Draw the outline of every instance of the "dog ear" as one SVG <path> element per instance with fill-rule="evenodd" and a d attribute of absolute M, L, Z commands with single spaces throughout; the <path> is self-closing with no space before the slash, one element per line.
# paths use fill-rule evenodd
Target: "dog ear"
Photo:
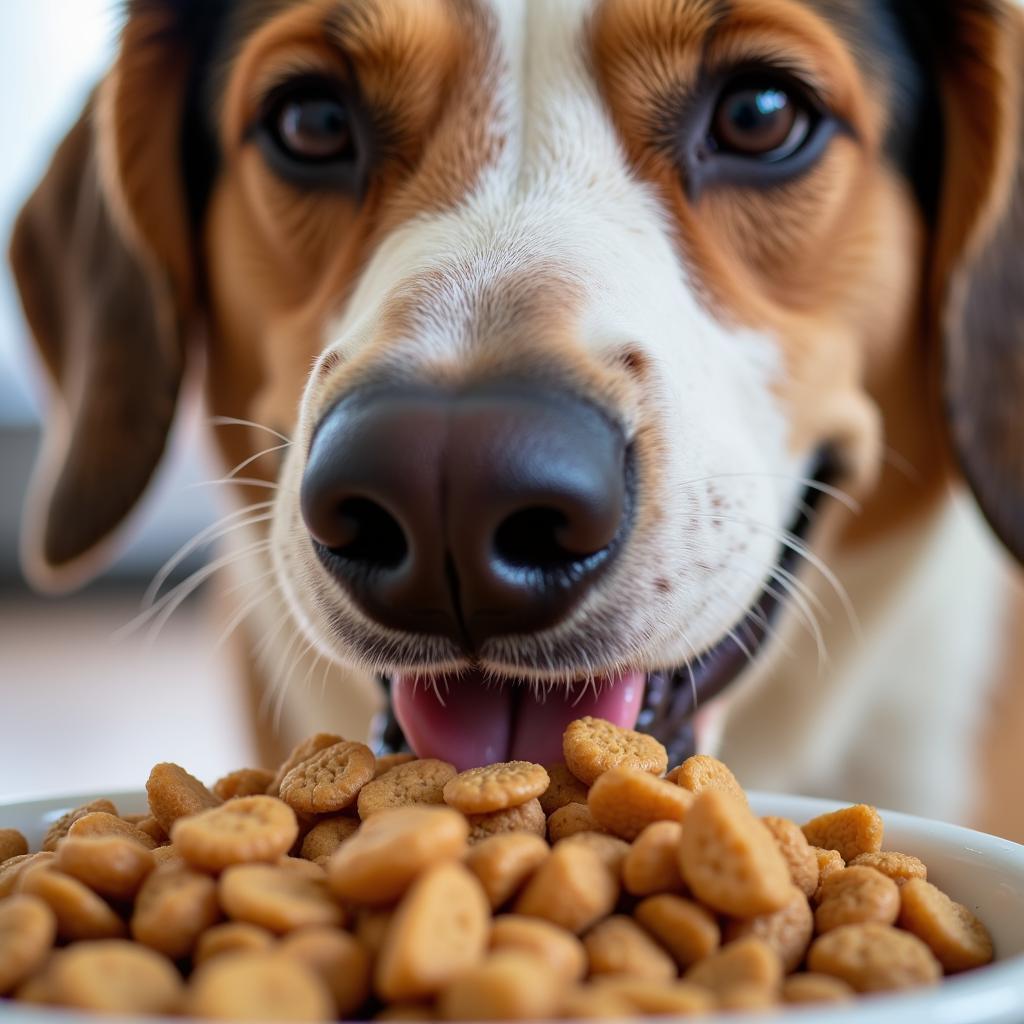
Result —
<path fill-rule="evenodd" d="M 26 317 L 54 389 L 41 451 L 26 502 L 21 558 L 28 578 L 43 589 L 64 590 L 83 582 L 99 569 L 117 528 L 144 492 L 160 460 L 172 422 L 185 362 L 186 339 L 196 322 L 193 240 L 183 177 L 184 104 L 190 76 L 186 40 L 179 28 L 182 0 L 134 0 L 129 9 L 117 61 L 58 150 L 50 168 L 17 219 L 9 253 Z"/>
<path fill-rule="evenodd" d="M 935 248 L 933 309 L 939 310 L 935 331 L 942 340 L 942 391 L 951 440 L 964 475 L 995 532 L 1018 558 L 1024 561 L 1024 15 L 1009 0 L 988 2 L 939 4 L 946 16 L 929 7 L 929 16 L 945 35 L 938 48 L 945 138 L 942 184 Z"/>

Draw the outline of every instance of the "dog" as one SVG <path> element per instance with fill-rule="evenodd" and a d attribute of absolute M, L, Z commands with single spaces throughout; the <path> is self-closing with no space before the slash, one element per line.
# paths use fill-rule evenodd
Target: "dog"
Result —
<path fill-rule="evenodd" d="M 657 734 L 677 761 L 696 749 L 721 753 L 748 785 L 848 797 L 950 819 L 979 820 L 983 798 L 1009 809 L 1012 772 L 985 772 L 980 746 L 1015 757 L 1022 680 L 1009 677 L 1020 616 L 1013 575 L 992 536 L 1024 558 L 1024 231 L 1022 17 L 1008 0 L 129 0 L 119 53 L 17 221 L 10 253 L 26 316 L 55 392 L 25 517 L 23 564 L 39 588 L 68 590 L 98 573 L 160 460 L 184 382 L 198 365 L 224 467 L 243 467 L 224 563 L 256 702 L 279 698 L 281 727 L 266 749 L 318 727 L 362 731 L 377 711 L 375 742 L 468 766 L 492 759 L 558 760 L 563 725 L 586 713 Z M 986 716 L 1000 692 L 999 730 L 985 733 Z"/>

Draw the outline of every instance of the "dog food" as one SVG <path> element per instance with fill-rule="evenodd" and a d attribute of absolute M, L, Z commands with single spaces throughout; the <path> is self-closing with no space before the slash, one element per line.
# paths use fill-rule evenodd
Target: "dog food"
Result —
<path fill-rule="evenodd" d="M 588 717 L 569 724 L 564 737 L 564 763 L 544 766 L 518 761 L 459 772 L 446 761 L 398 755 L 378 759 L 362 744 L 319 733 L 298 746 L 276 772 L 240 769 L 207 786 L 176 764 L 158 764 L 146 784 L 151 814 L 124 816 L 107 800 L 74 809 L 53 825 L 36 854 L 16 831 L 0 829 L 0 998 L 125 1015 L 178 1014 L 236 1020 L 493 1020 L 684 1015 L 849 1001 L 861 994 L 914 988 L 992 961 L 992 939 L 974 915 L 927 880 L 926 865 L 908 853 L 884 849 L 883 821 L 874 809 L 860 804 L 802 824 L 754 815 L 735 776 L 717 759 L 698 754 L 667 773 L 666 751 L 652 738 Z"/>

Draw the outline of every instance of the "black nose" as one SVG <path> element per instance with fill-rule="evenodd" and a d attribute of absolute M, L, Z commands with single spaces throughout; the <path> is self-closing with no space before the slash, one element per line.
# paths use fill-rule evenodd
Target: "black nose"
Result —
<path fill-rule="evenodd" d="M 627 449 L 622 431 L 594 405 L 574 396 L 514 383 L 495 383 L 454 394 L 425 391 L 382 391 L 345 398 L 329 411 L 315 432 L 301 489 L 301 510 L 321 560 L 369 617 L 401 631 L 446 635 L 472 650 L 490 636 L 541 631 L 563 619 L 611 562 L 628 527 L 630 497 Z"/>

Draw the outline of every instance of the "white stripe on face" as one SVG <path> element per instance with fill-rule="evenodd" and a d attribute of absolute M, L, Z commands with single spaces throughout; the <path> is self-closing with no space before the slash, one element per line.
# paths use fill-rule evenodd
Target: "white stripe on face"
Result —
<path fill-rule="evenodd" d="M 698 279 L 684 264 L 672 224 L 654 193 L 632 173 L 588 66 L 586 27 L 591 0 L 494 2 L 495 49 L 494 76 L 494 130 L 505 142 L 454 208 L 410 221 L 381 241 L 339 320 L 326 326 L 325 355 L 343 357 L 338 368 L 310 380 L 280 502 L 293 502 L 312 430 L 325 410 L 349 387 L 353 363 L 365 372 L 386 367 L 418 380 L 457 380 L 500 349 L 502 362 L 525 373 L 538 366 L 547 319 L 501 327 L 500 305 L 533 279 L 541 295 L 563 288 L 573 296 L 556 318 L 571 337 L 557 339 L 566 388 L 608 371 L 624 346 L 642 353 L 649 369 L 641 384 L 624 380 L 608 410 L 623 423 L 634 445 L 639 473 L 635 527 L 617 562 L 568 620 L 542 636 L 490 641 L 482 651 L 484 661 L 525 672 L 543 663 L 571 673 L 585 654 L 594 669 L 667 666 L 687 661 L 734 626 L 760 591 L 777 561 L 778 541 L 800 489 L 793 476 L 800 468 L 787 446 L 787 423 L 775 388 L 782 359 L 771 335 L 733 326 L 698 300 Z M 321 579 L 293 504 L 279 516 L 278 540 L 289 550 L 281 571 L 291 575 L 288 589 L 315 631 L 329 635 L 316 602 L 306 594 L 311 580 L 363 629 L 367 626 L 337 588 Z M 381 339 L 382 312 L 416 292 L 412 320 L 400 336 Z M 354 649 L 339 651 L 341 657 L 364 657 Z"/>

